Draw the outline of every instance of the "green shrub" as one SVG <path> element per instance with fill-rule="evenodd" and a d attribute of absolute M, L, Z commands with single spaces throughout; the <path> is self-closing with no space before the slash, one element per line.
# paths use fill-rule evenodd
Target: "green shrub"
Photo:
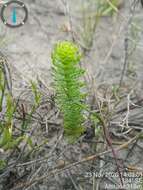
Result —
<path fill-rule="evenodd" d="M 84 84 L 80 79 L 80 77 L 84 75 L 84 70 L 80 69 L 78 64 L 79 64 L 81 57 L 81 55 L 77 46 L 72 43 L 67 41 L 63 41 L 56 44 L 52 54 L 53 70 L 54 85 L 56 92 L 56 99 L 64 118 L 64 127 L 65 133 L 68 138 L 73 141 L 77 138 L 83 133 L 84 129 L 83 124 L 82 126 L 84 119 L 83 114 L 84 110 L 86 107 L 84 103 L 85 95 L 82 91 L 82 86 L 83 88 Z"/>

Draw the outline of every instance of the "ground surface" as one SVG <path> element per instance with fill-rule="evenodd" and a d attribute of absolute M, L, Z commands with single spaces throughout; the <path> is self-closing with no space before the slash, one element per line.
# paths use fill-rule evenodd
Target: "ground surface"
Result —
<path fill-rule="evenodd" d="M 142 140 L 136 137 L 142 130 L 143 113 L 142 104 L 143 58 L 142 54 L 143 44 L 143 10 L 140 4 L 137 5 L 133 16 L 130 9 L 131 5 L 131 1 L 124 1 L 121 6 L 118 13 L 114 17 L 106 16 L 102 17 L 98 25 L 92 38 L 93 44 L 86 53 L 81 64 L 85 69 L 89 93 L 88 103 L 97 109 L 96 104 L 93 100 L 94 88 L 100 91 L 96 94 L 101 106 L 105 104 L 109 110 L 114 111 L 109 122 L 109 132 L 116 147 L 131 140 L 127 149 L 116 152 L 121 170 L 125 175 L 127 171 L 134 170 L 133 175 L 140 174 L 143 170 L 143 161 L 142 157 L 143 145 Z M 1 177 L 4 178 L 1 190 L 6 190 L 14 188 L 18 189 L 17 185 L 22 185 L 28 183 L 29 187 L 20 186 L 19 189 L 40 190 L 72 190 L 76 189 L 84 190 L 95 189 L 99 190 L 108 189 L 113 190 L 120 187 L 112 185 L 120 183 L 120 178 L 113 175 L 118 174 L 116 167 L 116 162 L 112 153 L 102 155 L 96 159 L 92 159 L 88 162 L 81 161 L 84 158 L 111 149 L 106 145 L 104 137 L 96 139 L 91 130 L 74 145 L 70 145 L 63 139 L 61 126 L 62 120 L 56 108 L 49 102 L 46 106 L 45 103 L 39 108 L 40 117 L 37 113 L 36 117 L 42 124 L 35 121 L 31 127 L 34 142 L 39 145 L 43 143 L 39 150 L 28 157 L 25 152 L 25 158 L 21 158 L 24 150 L 19 154 L 20 156 L 16 166 L 14 162 L 17 158 L 17 153 L 14 153 L 13 159 L 10 159 L 10 166 Z M 26 95 L 30 100 L 31 96 L 28 92 L 29 80 L 34 80 L 38 79 L 44 85 L 44 101 L 48 102 L 52 95 L 51 60 L 51 52 L 55 43 L 60 40 L 72 40 L 72 37 L 81 46 L 82 51 L 87 44 L 81 36 L 86 32 L 82 28 L 82 1 L 69 0 L 67 4 L 60 0 L 24 0 L 29 10 L 29 17 L 27 23 L 22 27 L 18 29 L 12 29 L 7 27 L 0 23 L 0 37 L 2 40 L 1 51 L 6 55 L 10 65 L 13 82 L 13 93 L 16 98 L 24 90 Z M 131 177 L 133 178 L 124 177 L 126 185 L 124 189 L 139 189 L 138 185 L 140 178 Z M 121 81 L 121 92 L 116 96 L 113 92 L 113 86 L 118 87 Z M 128 66 L 125 67 L 125 73 L 121 72 L 127 57 Z M 122 100 L 116 107 L 115 105 L 119 95 Z M 128 187 L 129 180 L 133 181 L 134 186 Z M 42 175 L 43 179 L 29 184 L 35 179 L 39 179 Z M 106 174 L 102 179 L 99 175 L 99 172 Z M 128 43 L 128 57 L 126 54 L 126 43 Z M 92 5 L 88 11 L 94 11 Z M 76 166 L 70 165 L 72 163 L 76 163 Z M 48 181 L 44 176 L 48 175 Z M 97 140 L 102 142 L 98 145 Z M 50 172 L 54 173 L 51 178 Z M 132 24 L 129 22 L 132 17 Z M 121 75 L 124 74 L 123 81 Z M 66 167 L 71 168 L 66 171 Z M 48 143 L 44 143 L 47 139 Z M 13 153 L 6 153 L 11 155 Z M 32 163 L 28 162 L 35 161 Z"/>

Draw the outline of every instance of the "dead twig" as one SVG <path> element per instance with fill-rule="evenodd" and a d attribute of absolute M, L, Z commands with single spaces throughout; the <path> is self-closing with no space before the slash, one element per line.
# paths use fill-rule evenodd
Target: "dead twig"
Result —
<path fill-rule="evenodd" d="M 86 162 L 94 160 L 101 156 L 105 155 L 112 152 L 112 150 L 108 150 L 103 152 L 102 152 L 98 154 L 89 156 L 90 157 L 83 158 L 82 160 L 69 164 L 68 164 L 63 168 L 61 169 L 60 170 L 58 165 L 51 171 L 47 174 L 42 176 L 35 179 L 30 182 L 21 183 L 21 184 L 16 186 L 10 189 L 12 190 L 16 190 L 26 188 L 33 185 L 46 179 L 53 175 L 62 173 L 62 172 L 80 164 L 82 164 Z M 127 142 L 121 145 L 113 151 L 117 151 L 116 152 L 126 148 L 137 139 L 141 136 L 139 135 L 137 135 L 131 139 Z"/>

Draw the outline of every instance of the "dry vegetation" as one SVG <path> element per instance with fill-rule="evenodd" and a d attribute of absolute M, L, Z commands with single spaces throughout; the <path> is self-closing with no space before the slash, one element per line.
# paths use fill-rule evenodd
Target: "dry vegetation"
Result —
<path fill-rule="evenodd" d="M 36 75 L 37 79 L 29 81 L 24 87 L 20 88 L 18 96 L 15 90 L 16 83 L 14 79 L 14 68 L 10 66 L 3 54 L 1 55 L 0 66 L 0 180 L 0 190 L 99 190 L 132 189 L 143 190 L 143 160 L 142 156 L 143 150 L 143 98 L 142 94 L 143 90 L 142 81 L 142 40 L 143 36 L 142 23 L 143 10 L 140 1 L 132 0 L 126 2 L 118 0 L 90 0 L 82 2 L 78 1 L 80 6 L 75 7 L 71 11 L 71 7 L 76 3 L 66 0 L 60 0 L 60 4 L 64 11 L 55 8 L 53 14 L 66 18 L 66 22 L 58 28 L 64 36 L 59 41 L 66 40 L 72 42 L 73 47 L 66 47 L 62 53 L 58 48 L 51 47 L 50 52 L 53 52 L 51 61 L 51 73 L 50 84 L 40 76 Z M 43 6 L 36 1 L 30 1 L 30 6 Z M 82 57 L 76 54 L 77 50 L 82 53 Z M 48 37 L 47 31 L 41 27 L 41 28 Z M 75 137 L 69 142 L 69 136 Z M 84 86 L 79 79 L 80 77 L 84 82 Z M 38 16 L 33 19 L 39 18 Z"/>

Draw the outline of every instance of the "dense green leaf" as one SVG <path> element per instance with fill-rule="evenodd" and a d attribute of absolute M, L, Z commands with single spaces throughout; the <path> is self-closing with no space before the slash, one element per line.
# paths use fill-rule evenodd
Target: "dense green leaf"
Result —
<path fill-rule="evenodd" d="M 56 97 L 57 103 L 59 106 L 63 114 L 64 118 L 64 127 L 66 136 L 73 140 L 77 138 L 81 135 L 84 130 L 84 127 L 82 126 L 84 119 L 83 115 L 86 105 L 85 107 L 84 101 L 86 94 L 82 92 L 82 88 L 84 84 L 85 83 L 81 82 L 80 78 L 84 73 L 85 71 L 79 67 L 78 63 L 79 64 L 81 57 L 81 55 L 77 46 L 70 42 L 65 41 L 63 42 L 59 42 L 55 47 L 52 54 L 52 59 L 53 63 L 52 68 L 53 68 L 54 88 L 55 86 L 57 96 Z"/>

